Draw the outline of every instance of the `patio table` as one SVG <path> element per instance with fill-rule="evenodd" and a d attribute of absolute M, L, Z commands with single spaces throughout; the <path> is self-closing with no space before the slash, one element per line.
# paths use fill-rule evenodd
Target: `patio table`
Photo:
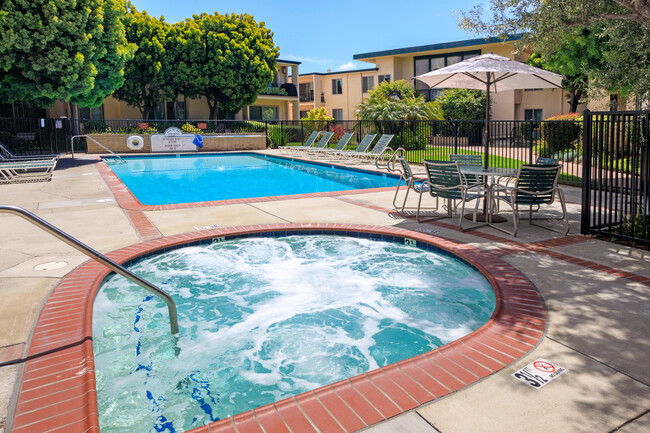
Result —
<path fill-rule="evenodd" d="M 487 214 L 492 211 L 491 207 L 486 204 L 491 202 L 491 195 L 492 187 L 497 177 L 515 177 L 518 172 L 518 168 L 492 167 L 487 168 L 476 166 L 460 166 L 460 170 L 461 174 L 465 175 L 484 176 L 490 178 L 486 203 L 484 205 L 484 210 L 482 214 L 477 214 L 477 221 L 484 222 L 488 222 Z M 505 222 L 506 218 L 494 214 L 491 219 L 491 223 L 496 223 Z M 469 220 L 473 220 L 473 214 L 468 214 L 463 217 Z"/>

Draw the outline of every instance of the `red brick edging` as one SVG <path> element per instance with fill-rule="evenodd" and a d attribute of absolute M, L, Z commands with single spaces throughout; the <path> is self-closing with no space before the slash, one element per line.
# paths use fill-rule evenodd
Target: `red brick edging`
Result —
<path fill-rule="evenodd" d="M 523 274 L 500 258 L 471 246 L 425 234 L 393 227 L 380 227 L 343 224 L 279 224 L 214 229 L 156 239 L 121 249 L 107 255 L 112 259 L 121 263 L 151 252 L 214 237 L 276 231 L 328 231 L 381 234 L 408 238 L 437 246 L 461 257 L 474 266 L 486 276 L 494 288 L 496 297 L 496 309 L 489 321 L 473 333 L 442 347 L 412 358 L 198 428 L 192 432 L 302 432 L 353 432 L 464 388 L 508 366 L 530 352 L 541 340 L 547 327 L 547 310 L 541 295 Z M 95 295 L 108 270 L 96 262 L 87 262 L 72 272 L 55 288 L 42 309 L 32 336 L 12 425 L 12 432 L 76 432 L 99 431 L 92 340 L 92 311 Z"/>

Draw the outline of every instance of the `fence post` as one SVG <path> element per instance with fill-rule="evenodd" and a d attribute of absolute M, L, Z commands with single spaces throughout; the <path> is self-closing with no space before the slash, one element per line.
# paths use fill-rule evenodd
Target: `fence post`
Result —
<path fill-rule="evenodd" d="M 585 109 L 583 113 L 583 145 L 582 168 L 582 200 L 581 219 L 580 234 L 588 234 L 590 218 L 591 206 L 591 173 L 592 151 L 592 143 L 593 139 L 592 132 L 592 115 L 588 109 Z"/>

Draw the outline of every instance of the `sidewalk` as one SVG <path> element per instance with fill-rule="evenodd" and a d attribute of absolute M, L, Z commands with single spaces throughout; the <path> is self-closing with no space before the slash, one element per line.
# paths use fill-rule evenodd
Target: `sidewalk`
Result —
<path fill-rule="evenodd" d="M 168 210 L 138 210 L 121 208 L 95 165 L 97 160 L 81 155 L 74 160 L 63 158 L 50 183 L 3 185 L 0 189 L 0 202 L 26 208 L 100 252 L 108 252 L 151 239 L 195 231 L 210 224 L 225 227 L 259 224 L 303 223 L 337 223 L 397 227 L 469 244 L 498 256 L 524 273 L 544 296 L 549 314 L 549 325 L 542 343 L 520 360 L 472 386 L 366 429 L 374 433 L 403 432 L 609 432 L 614 430 L 625 433 L 650 431 L 650 314 L 650 252 L 579 236 L 580 190 L 566 187 L 571 229 L 568 238 L 522 222 L 517 239 L 488 227 L 462 233 L 455 229 L 456 220 L 445 219 L 429 224 L 419 224 L 392 211 L 393 191 L 359 193 Z M 73 249 L 17 217 L 1 214 L 0 292 L 0 364 L 20 359 L 27 353 L 31 330 L 47 296 L 63 277 L 87 259 Z M 569 370 L 542 389 L 533 389 L 510 375 L 540 357 Z M 22 371 L 21 362 L 0 367 L 0 433 L 10 420 Z"/>

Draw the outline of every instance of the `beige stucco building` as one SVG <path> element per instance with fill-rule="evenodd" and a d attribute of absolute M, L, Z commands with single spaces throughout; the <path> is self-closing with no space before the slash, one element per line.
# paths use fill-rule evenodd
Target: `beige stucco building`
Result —
<path fill-rule="evenodd" d="M 413 79 L 415 76 L 489 52 L 522 62 L 527 60 L 528 54 L 515 54 L 513 42 L 518 36 L 514 36 L 504 41 L 497 38 L 467 40 L 371 52 L 353 55 L 354 60 L 371 63 L 374 67 L 366 69 L 346 72 L 303 74 L 300 78 L 301 101 L 300 105 L 301 117 L 312 108 L 326 107 L 329 115 L 337 119 L 353 119 L 356 105 L 366 96 L 368 91 L 384 80 L 406 80 L 428 99 L 433 99 L 438 91 L 429 89 Z M 565 92 L 559 89 L 523 89 L 493 93 L 492 120 L 540 120 L 570 111 Z M 583 110 L 586 106 L 580 106 L 579 111 Z"/>

